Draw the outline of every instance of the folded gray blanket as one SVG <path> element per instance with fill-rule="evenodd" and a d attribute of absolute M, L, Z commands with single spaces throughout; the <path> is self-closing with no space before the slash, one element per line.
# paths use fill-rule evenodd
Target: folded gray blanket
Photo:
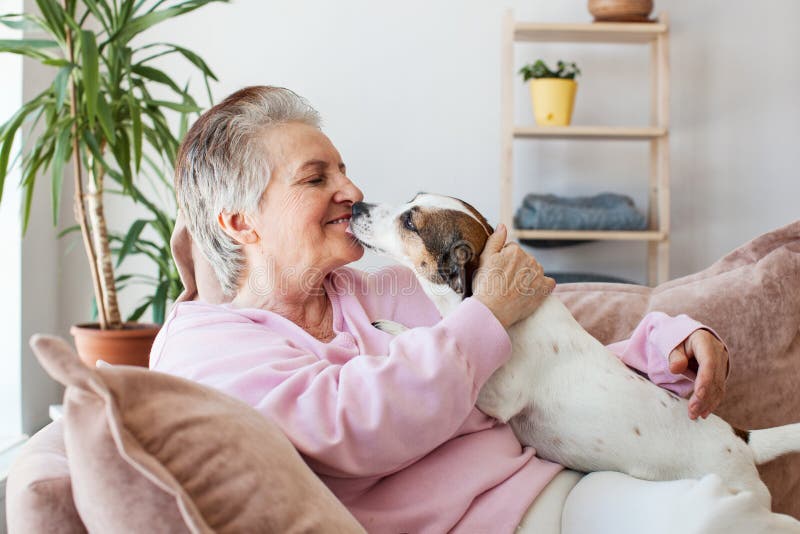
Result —
<path fill-rule="evenodd" d="M 646 217 L 635 209 L 633 200 L 628 196 L 611 193 L 603 193 L 589 197 L 562 197 L 550 194 L 544 195 L 530 194 L 526 195 L 523 204 L 517 211 L 514 220 L 516 228 L 531 229 L 592 230 L 644 230 L 647 225 Z"/>

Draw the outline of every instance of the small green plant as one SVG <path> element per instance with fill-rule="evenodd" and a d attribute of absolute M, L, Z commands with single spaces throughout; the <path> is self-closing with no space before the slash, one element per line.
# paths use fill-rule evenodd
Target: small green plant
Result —
<path fill-rule="evenodd" d="M 531 79 L 548 78 L 574 79 L 582 73 L 574 62 L 567 63 L 559 60 L 557 64 L 557 71 L 550 70 L 543 60 L 539 59 L 535 63 L 526 65 L 521 68 L 519 72 L 525 82 Z"/>

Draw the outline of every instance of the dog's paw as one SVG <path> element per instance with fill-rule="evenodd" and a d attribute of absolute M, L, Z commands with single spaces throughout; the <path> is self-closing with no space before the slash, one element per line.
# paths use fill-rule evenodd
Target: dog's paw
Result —
<path fill-rule="evenodd" d="M 397 335 L 404 332 L 409 329 L 407 327 L 399 323 L 393 321 L 387 320 L 379 320 L 371 323 L 373 327 L 377 328 L 377 329 L 392 335 Z"/>

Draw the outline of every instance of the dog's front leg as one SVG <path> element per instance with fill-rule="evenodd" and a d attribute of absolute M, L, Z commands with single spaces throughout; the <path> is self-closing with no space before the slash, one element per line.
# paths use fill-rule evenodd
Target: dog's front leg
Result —
<path fill-rule="evenodd" d="M 377 329 L 392 335 L 397 335 L 402 333 L 408 330 L 409 328 L 399 323 L 389 320 L 378 320 L 371 323 Z"/>

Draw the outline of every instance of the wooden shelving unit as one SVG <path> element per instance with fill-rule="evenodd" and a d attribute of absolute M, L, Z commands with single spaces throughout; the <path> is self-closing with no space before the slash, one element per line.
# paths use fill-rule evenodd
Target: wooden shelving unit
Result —
<path fill-rule="evenodd" d="M 647 280 L 652 285 L 668 280 L 669 252 L 669 96 L 668 19 L 666 14 L 660 14 L 656 23 L 585 23 L 581 24 L 533 23 L 515 21 L 510 10 L 505 16 L 503 25 L 501 93 L 502 130 L 501 163 L 501 219 L 511 231 L 512 237 L 519 239 L 562 240 L 603 240 L 646 241 L 648 246 L 647 261 Z M 648 229 L 644 231 L 600 231 L 522 230 L 513 227 L 514 203 L 513 156 L 514 141 L 527 139 L 634 140 L 648 142 L 650 151 L 648 210 Z M 514 69 L 514 44 L 522 42 L 626 43 L 649 46 L 651 62 L 651 117 L 649 126 L 623 127 L 571 125 L 564 127 L 544 127 L 515 125 L 513 113 L 514 85 L 518 78 Z"/>

